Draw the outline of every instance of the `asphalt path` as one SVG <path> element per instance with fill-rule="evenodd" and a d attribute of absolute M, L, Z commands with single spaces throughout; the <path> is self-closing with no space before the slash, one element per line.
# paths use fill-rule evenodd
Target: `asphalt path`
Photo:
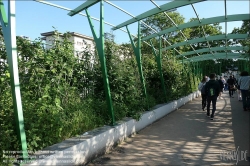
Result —
<path fill-rule="evenodd" d="M 201 97 L 197 98 L 152 124 L 148 126 L 135 135 L 127 139 L 122 143 L 108 153 L 94 160 L 88 166 L 97 165 L 150 165 L 148 166 L 157 165 L 219 165 L 250 165 L 249 159 L 250 153 L 249 143 L 250 139 L 249 130 L 250 132 L 250 122 L 249 124 L 250 115 L 250 111 L 243 111 L 242 102 L 237 100 L 237 94 L 234 94 L 234 98 L 229 98 L 228 91 L 225 91 L 222 95 L 222 99 L 217 99 L 217 111 L 216 109 L 214 120 L 210 120 L 210 118 L 206 117 L 206 111 L 202 111 L 201 106 Z"/>

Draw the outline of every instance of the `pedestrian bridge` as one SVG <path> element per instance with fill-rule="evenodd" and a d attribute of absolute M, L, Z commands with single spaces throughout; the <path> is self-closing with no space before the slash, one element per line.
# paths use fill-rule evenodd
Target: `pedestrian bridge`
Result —
<path fill-rule="evenodd" d="M 217 108 L 214 120 L 210 120 L 206 115 L 205 111 L 202 111 L 201 106 L 201 97 L 196 98 L 192 101 L 188 103 L 159 120 L 143 129 L 134 136 L 129 138 L 111 151 L 111 152 L 92 161 L 89 165 L 237 165 L 249 165 L 249 151 L 249 136 L 250 127 L 249 122 L 250 112 L 243 111 L 241 102 L 237 100 L 237 93 L 233 98 L 229 98 L 228 91 L 226 91 L 222 95 L 223 99 L 218 99 L 217 104 Z M 236 151 L 238 155 L 234 156 Z"/>
<path fill-rule="evenodd" d="M 242 110 L 242 102 L 237 100 L 237 93 L 234 98 L 230 98 L 227 90 L 222 95 L 222 99 L 218 99 L 214 120 L 210 120 L 210 118 L 206 117 L 206 111 L 201 110 L 201 98 L 198 91 L 180 99 L 164 105 L 159 105 L 151 111 L 144 113 L 139 121 L 131 119 L 125 119 L 114 126 L 106 126 L 87 132 L 79 137 L 68 139 L 63 142 L 44 149 L 42 154 L 36 154 L 37 156 L 48 155 L 48 157 L 36 161 L 31 165 L 58 165 L 62 164 L 62 160 L 72 161 L 68 165 L 82 164 L 91 166 L 96 165 L 237 165 L 249 165 L 249 134 L 250 128 L 249 124 L 250 112 Z M 56 154 L 50 154 L 47 152 L 56 152 Z"/>

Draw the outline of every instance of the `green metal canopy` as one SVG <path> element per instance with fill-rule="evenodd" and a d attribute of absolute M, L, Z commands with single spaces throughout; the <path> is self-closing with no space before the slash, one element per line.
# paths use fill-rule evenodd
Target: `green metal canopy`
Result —
<path fill-rule="evenodd" d="M 141 20 L 150 16 L 166 11 L 174 9 L 180 7 L 192 4 L 203 1 L 205 0 L 181 0 L 183 1 L 178 0 L 174 0 L 174 1 L 168 3 L 160 6 L 160 9 L 157 7 L 141 14 L 137 16 L 136 17 L 122 23 L 113 28 L 113 30 L 115 30 L 125 26 Z"/>
<path fill-rule="evenodd" d="M 159 36 L 166 34 L 170 32 L 178 31 L 186 28 L 190 28 L 198 26 L 210 24 L 223 22 L 240 21 L 245 20 L 249 20 L 249 14 L 239 14 L 235 15 L 228 15 L 226 19 L 225 16 L 214 17 L 205 19 L 198 20 L 190 22 L 183 24 L 180 25 L 176 27 L 172 27 L 164 30 L 160 32 L 150 35 L 141 39 L 144 40 L 142 41 L 146 40 Z"/>
<path fill-rule="evenodd" d="M 245 39 L 249 38 L 249 35 L 247 34 L 230 34 L 226 35 L 220 35 L 210 36 L 206 37 L 198 38 L 192 40 L 180 42 L 168 47 L 162 49 L 162 51 L 168 50 L 173 48 L 186 45 L 191 44 L 203 42 L 208 41 L 224 40 L 233 39 Z"/>
<path fill-rule="evenodd" d="M 188 59 L 183 60 L 186 62 L 194 62 L 207 60 L 222 59 L 236 59 L 236 58 L 238 59 L 242 59 L 246 58 L 247 55 L 246 54 L 236 53 L 217 53 L 213 54 L 207 54 L 199 56 L 198 56 Z"/>
<path fill-rule="evenodd" d="M 232 50 L 245 51 L 249 50 L 249 47 L 245 46 L 246 47 L 237 46 L 234 46 L 230 47 L 214 47 L 201 49 L 194 51 L 187 52 L 180 55 L 176 56 L 178 58 L 184 56 L 186 56 L 199 53 L 214 51 L 221 51 Z"/>

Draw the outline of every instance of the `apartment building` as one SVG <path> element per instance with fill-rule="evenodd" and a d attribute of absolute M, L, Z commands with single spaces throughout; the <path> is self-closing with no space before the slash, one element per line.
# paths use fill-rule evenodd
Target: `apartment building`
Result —
<path fill-rule="evenodd" d="M 81 58 L 83 50 L 84 51 L 88 51 L 92 53 L 93 55 L 95 48 L 95 43 L 93 38 L 88 36 L 84 35 L 74 32 L 70 32 L 68 33 L 72 36 L 68 39 L 73 43 L 75 54 L 75 55 Z M 42 40 L 46 41 L 46 49 L 50 49 L 53 45 L 54 37 L 55 32 L 53 31 L 49 32 L 41 33 L 42 39 Z M 62 36 L 62 34 L 59 35 Z"/>

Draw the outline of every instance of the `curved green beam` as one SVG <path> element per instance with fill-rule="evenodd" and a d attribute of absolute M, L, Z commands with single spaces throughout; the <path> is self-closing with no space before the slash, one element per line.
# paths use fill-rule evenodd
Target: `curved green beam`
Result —
<path fill-rule="evenodd" d="M 159 36 L 172 32 L 182 30 L 182 29 L 194 27 L 199 26 L 210 24 L 223 22 L 240 21 L 245 20 L 249 20 L 249 14 L 239 14 L 235 15 L 228 15 L 226 19 L 225 16 L 212 17 L 210 18 L 202 19 L 200 20 L 201 22 L 198 20 L 182 24 L 176 27 L 172 27 L 161 31 L 157 33 L 150 35 L 141 39 L 144 41 L 158 36 Z"/>
<path fill-rule="evenodd" d="M 201 49 L 194 51 L 187 52 L 183 54 L 176 56 L 176 58 L 183 57 L 181 56 L 186 56 L 199 53 L 214 51 L 230 50 L 245 50 L 245 51 L 249 50 L 249 47 L 245 46 L 246 47 L 238 46 L 234 46 L 232 47 L 214 47 Z"/>
<path fill-rule="evenodd" d="M 181 0 L 183 1 L 177 0 L 175 0 L 173 1 L 160 6 L 160 9 L 157 7 L 154 8 L 135 17 L 136 18 L 131 18 L 131 19 L 122 23 L 118 25 L 113 28 L 112 29 L 112 30 L 116 30 L 125 26 L 131 24 L 148 17 L 152 15 L 158 14 L 158 13 L 166 11 L 180 7 L 195 3 L 205 1 L 203 0 Z"/>
<path fill-rule="evenodd" d="M 226 35 L 219 35 L 209 36 L 205 38 L 205 37 L 193 39 L 194 40 L 185 41 L 174 44 L 171 46 L 166 47 L 162 49 L 162 51 L 169 50 L 167 49 L 172 49 L 177 47 L 186 45 L 190 44 L 203 42 L 208 41 L 212 41 L 228 39 L 244 39 L 249 38 L 248 34 L 230 34 Z"/>
<path fill-rule="evenodd" d="M 83 3 L 83 4 L 72 10 L 68 13 L 69 16 L 73 16 L 86 9 L 91 6 L 92 6 L 100 1 L 101 0 L 87 0 L 87 1 Z"/>
<path fill-rule="evenodd" d="M 238 59 L 244 59 L 249 56 L 247 54 L 235 53 L 216 53 L 214 54 L 207 54 L 199 56 L 197 56 L 184 60 L 184 62 L 194 62 L 207 60 L 220 59 L 235 59 L 233 58 Z"/>
<path fill-rule="evenodd" d="M 3 2 L 4 1 L 0 0 L 0 14 L 1 20 L 0 18 L 2 27 L 4 24 L 5 28 L 8 24 L 8 21 L 4 6 Z"/>

